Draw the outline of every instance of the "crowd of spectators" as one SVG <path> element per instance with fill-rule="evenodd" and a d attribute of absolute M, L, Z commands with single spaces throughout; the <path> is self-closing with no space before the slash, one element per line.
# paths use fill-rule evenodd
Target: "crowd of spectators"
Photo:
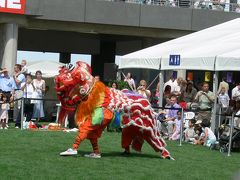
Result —
<path fill-rule="evenodd" d="M 229 84 L 226 81 L 226 77 L 223 77 L 216 94 L 209 90 L 209 84 L 203 81 L 200 85 L 196 86 L 193 81 L 188 81 L 180 77 L 175 79 L 172 75 L 162 88 L 159 83 L 157 83 L 156 89 L 152 92 L 148 89 L 146 80 L 142 80 L 138 83 L 131 77 L 130 71 L 123 81 L 129 83 L 130 90 L 134 90 L 135 84 L 139 85 L 135 91 L 151 102 L 153 106 L 157 105 L 160 94 L 158 89 L 163 88 L 163 105 L 163 109 L 157 110 L 158 115 L 158 119 L 161 123 L 161 132 L 164 138 L 171 140 L 178 140 L 180 137 L 180 127 L 182 115 L 181 108 L 187 110 L 186 112 L 190 110 L 194 111 L 194 117 L 184 122 L 183 130 L 185 141 L 194 144 L 201 144 L 209 147 L 216 142 L 216 137 L 214 133 L 210 128 L 212 121 L 212 114 L 215 98 L 217 99 L 217 106 L 218 110 L 221 109 L 220 113 L 225 114 L 235 112 L 238 116 L 240 113 L 240 83 L 237 83 L 235 88 L 233 88 L 230 94 Z M 236 117 L 234 119 L 234 126 L 239 127 L 240 129 L 240 118 Z M 227 123 L 227 120 L 221 117 L 218 126 L 223 123 Z M 117 87 L 117 83 L 112 84 L 113 89 Z"/>
<path fill-rule="evenodd" d="M 146 81 L 143 79 L 138 83 L 132 78 L 132 74 L 129 72 L 124 78 L 124 82 L 128 84 L 130 90 L 134 91 L 150 101 L 154 106 L 158 105 L 159 97 L 163 95 L 163 109 L 157 110 L 158 115 L 158 119 L 161 123 L 161 132 L 164 137 L 170 140 L 177 140 L 180 138 L 182 111 L 180 111 L 181 108 L 188 109 L 197 110 L 196 116 L 184 124 L 184 135 L 185 141 L 195 144 L 200 144 L 209 146 L 216 141 L 215 135 L 209 127 L 212 122 L 211 118 L 214 101 L 217 97 L 218 106 L 221 110 L 222 113 L 232 112 L 235 111 L 237 115 L 240 115 L 240 83 L 236 83 L 236 87 L 233 88 L 231 92 L 231 100 L 229 94 L 229 86 L 224 77 L 220 83 L 217 94 L 215 94 L 209 90 L 209 85 L 207 82 L 203 82 L 200 86 L 195 86 L 194 82 L 186 80 L 180 77 L 178 78 L 170 77 L 168 81 L 164 83 L 162 88 L 158 82 L 154 91 L 150 91 Z M 27 121 L 35 120 L 35 124 L 39 127 L 39 119 L 44 118 L 43 101 L 38 99 L 42 99 L 46 90 L 46 86 L 45 82 L 42 78 L 42 71 L 36 71 L 34 80 L 32 75 L 27 72 L 27 63 L 24 59 L 21 64 L 16 64 L 14 67 L 14 72 L 11 76 L 6 68 L 1 69 L 0 74 L 0 129 L 8 129 L 8 111 L 13 108 L 16 113 L 14 120 L 16 128 L 19 128 L 21 124 L 21 101 L 17 101 L 23 97 L 24 97 L 24 115 Z M 233 125 L 240 128 L 240 118 L 236 117 Z M 118 85 L 116 81 L 109 85 L 113 88 L 118 89 Z M 99 76 L 95 76 L 95 80 L 100 80 Z M 160 92 L 161 87 L 163 94 L 161 95 Z M 221 124 L 224 120 L 221 117 Z"/>
<path fill-rule="evenodd" d="M 36 119 L 36 123 L 38 126 L 38 120 L 44 117 L 43 104 L 43 100 L 35 100 L 38 99 L 42 99 L 46 87 L 45 82 L 42 78 L 42 74 L 41 71 L 37 71 L 35 75 L 36 79 L 33 79 L 31 74 L 28 74 L 27 68 L 27 64 L 26 60 L 22 60 L 21 64 L 15 64 L 14 71 L 12 75 L 9 74 L 9 70 L 3 67 L 0 71 L 0 129 L 8 129 L 9 109 L 14 110 L 13 120 L 15 121 L 15 127 L 20 129 L 21 123 L 21 97 L 27 98 L 24 100 L 24 114 L 27 121 L 33 120 L 32 118 Z M 32 100 L 28 98 L 36 98 Z"/>

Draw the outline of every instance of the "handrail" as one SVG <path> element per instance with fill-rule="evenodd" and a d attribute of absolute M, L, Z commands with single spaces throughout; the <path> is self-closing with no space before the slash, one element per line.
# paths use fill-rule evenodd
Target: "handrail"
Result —
<path fill-rule="evenodd" d="M 144 5 L 152 5 L 157 6 L 174 7 L 185 8 L 196 9 L 203 9 L 220 11 L 229 12 L 233 12 L 240 13 L 240 4 L 236 3 L 230 3 L 230 0 L 98 0 L 101 1 L 107 1 L 125 3 L 132 3 Z"/>

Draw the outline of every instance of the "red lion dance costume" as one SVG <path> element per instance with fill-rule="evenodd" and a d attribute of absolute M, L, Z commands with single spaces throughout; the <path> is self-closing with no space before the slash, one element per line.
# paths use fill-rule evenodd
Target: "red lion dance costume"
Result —
<path fill-rule="evenodd" d="M 62 106 L 59 116 L 59 122 L 63 123 L 68 113 L 76 111 L 75 117 L 75 121 L 79 128 L 79 132 L 72 147 L 66 151 L 59 154 L 62 155 L 77 155 L 77 148 L 84 139 L 89 139 L 93 148 L 93 153 L 92 153 L 86 157 L 100 158 L 101 157 L 98 145 L 98 141 L 105 127 L 109 124 L 115 123 L 116 119 L 116 114 L 121 114 L 118 119 L 118 123 L 121 123 L 122 131 L 122 147 L 125 149 L 124 154 L 130 154 L 130 144 L 134 150 L 141 151 L 144 140 L 148 142 L 156 152 L 161 152 L 162 158 L 173 159 L 165 148 L 166 144 L 160 135 L 159 130 L 160 123 L 156 119 L 156 115 L 151 107 L 149 101 L 140 95 L 129 91 L 122 91 L 106 87 L 101 81 L 95 81 L 94 77 L 91 74 L 91 69 L 89 65 L 80 61 L 77 62 L 75 67 L 69 65 L 69 67 L 62 67 L 58 74 L 55 78 L 57 94 Z"/>

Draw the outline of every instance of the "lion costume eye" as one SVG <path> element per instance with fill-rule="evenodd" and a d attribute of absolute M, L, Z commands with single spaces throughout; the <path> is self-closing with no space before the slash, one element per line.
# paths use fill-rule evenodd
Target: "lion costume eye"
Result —
<path fill-rule="evenodd" d="M 85 95 L 86 93 L 86 89 L 84 87 L 80 87 L 79 93 L 82 95 Z"/>
<path fill-rule="evenodd" d="M 66 64 L 66 68 L 70 71 L 72 71 L 75 67 L 73 64 L 69 63 L 70 64 Z"/>

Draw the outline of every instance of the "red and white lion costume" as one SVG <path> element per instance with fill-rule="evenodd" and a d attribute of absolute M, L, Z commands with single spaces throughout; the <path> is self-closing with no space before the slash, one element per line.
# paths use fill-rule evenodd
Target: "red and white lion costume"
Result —
<path fill-rule="evenodd" d="M 165 148 L 166 144 L 160 135 L 159 128 L 160 124 L 156 119 L 156 114 L 152 108 L 148 100 L 136 93 L 128 91 L 122 91 L 106 87 L 102 82 L 95 80 L 91 73 L 91 69 L 89 65 L 79 61 L 76 66 L 62 67 L 58 74 L 55 78 L 57 94 L 62 106 L 59 116 L 59 122 L 63 123 L 67 114 L 74 111 L 76 108 L 75 121 L 79 128 L 79 132 L 72 147 L 59 155 L 73 155 L 77 154 L 77 148 L 84 139 L 89 139 L 93 148 L 93 152 L 91 155 L 101 158 L 98 146 L 98 141 L 105 127 L 111 123 L 113 123 L 115 114 L 120 113 L 121 118 L 122 136 L 122 146 L 125 150 L 126 155 L 130 152 L 130 144 L 134 150 L 141 151 L 144 140 L 148 142 L 156 152 L 160 152 L 163 158 L 173 159 Z"/>

